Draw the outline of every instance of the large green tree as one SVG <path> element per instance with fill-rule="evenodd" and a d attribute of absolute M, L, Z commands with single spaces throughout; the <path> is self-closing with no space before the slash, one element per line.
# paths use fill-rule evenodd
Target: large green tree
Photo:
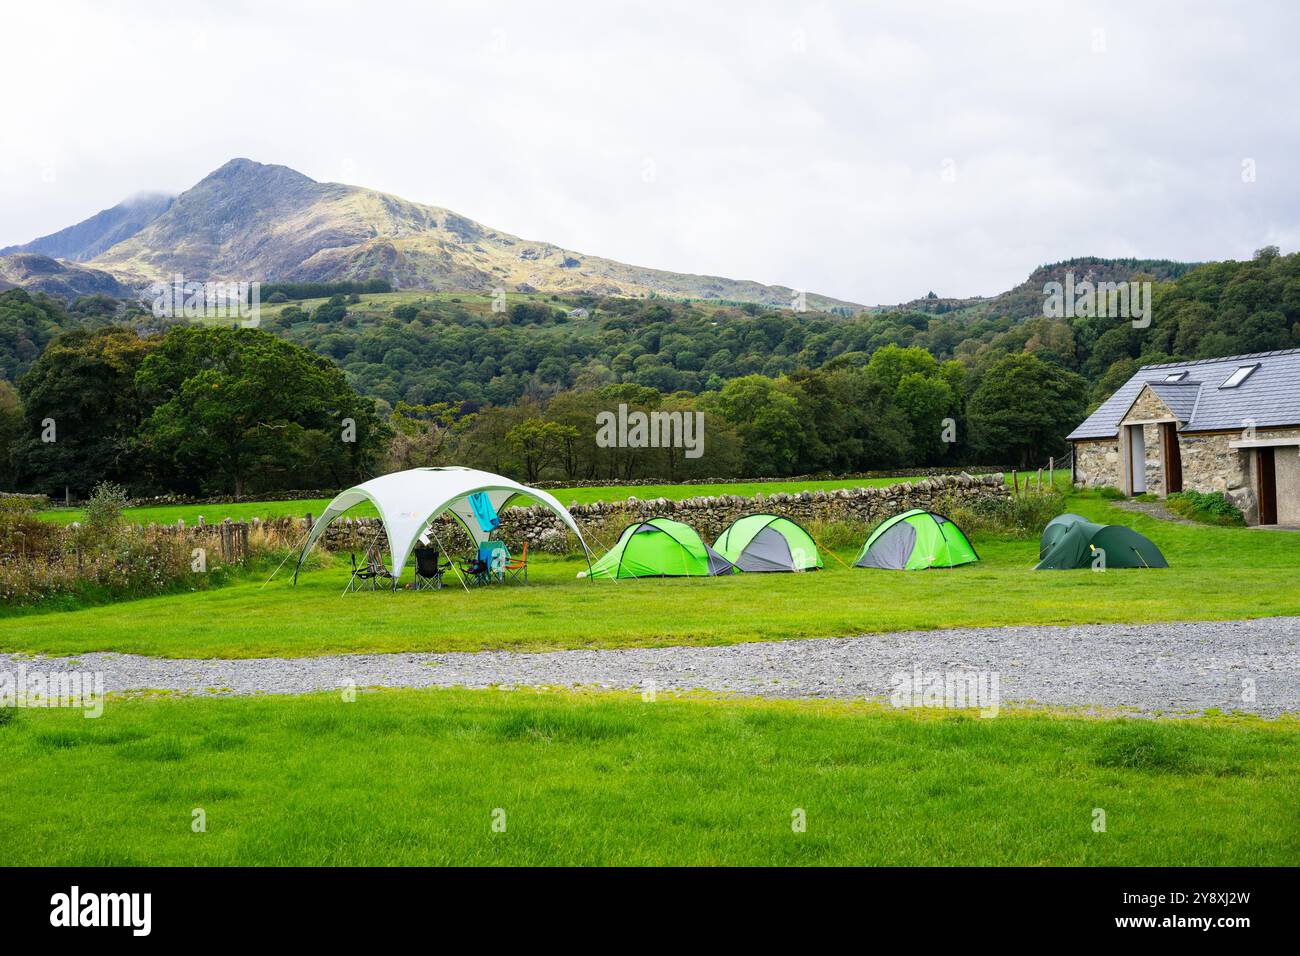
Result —
<path fill-rule="evenodd" d="M 1080 375 L 1042 361 L 1030 353 L 1005 356 L 986 371 L 968 404 L 967 415 L 973 445 L 983 460 L 1029 467 L 1045 464 L 1049 456 L 1062 454 L 1065 450 L 1064 436 L 1083 419 L 1086 397 L 1086 383 Z"/>
<path fill-rule="evenodd" d="M 134 435 L 147 409 L 135 385 L 135 375 L 155 343 L 122 326 L 93 330 L 79 329 L 57 337 L 18 384 L 24 411 L 23 430 L 15 445 L 18 484 L 31 490 L 61 495 L 65 488 L 76 494 L 86 494 L 98 481 L 113 481 L 138 491 L 146 487 L 135 452 Z"/>
<path fill-rule="evenodd" d="M 737 428 L 744 453 L 744 469 L 747 476 L 764 477 L 790 474 L 799 460 L 807 439 L 811 415 L 801 405 L 799 388 L 792 383 L 774 380 L 761 375 L 749 375 L 728 382 L 711 405 L 727 421 Z"/>
<path fill-rule="evenodd" d="M 11 383 L 0 379 L 0 489 L 10 490 L 14 488 L 18 440 L 22 432 L 23 424 L 22 403 L 17 391 Z"/>
<path fill-rule="evenodd" d="M 371 400 L 361 398 L 331 361 L 260 330 L 189 326 L 171 331 L 141 366 L 136 381 L 140 394 L 155 406 L 140 430 L 140 444 L 146 459 L 168 488 L 237 494 L 287 487 L 337 487 L 367 476 L 383 446 L 387 429 L 377 421 Z"/>

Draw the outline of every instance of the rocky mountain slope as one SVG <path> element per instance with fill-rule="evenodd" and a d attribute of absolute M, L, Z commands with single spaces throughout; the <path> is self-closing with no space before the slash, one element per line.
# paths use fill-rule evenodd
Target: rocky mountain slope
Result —
<path fill-rule="evenodd" d="M 530 291 L 734 300 L 788 306 L 796 292 L 784 286 L 643 268 L 504 233 L 443 208 L 416 203 L 362 187 L 316 181 L 287 167 L 232 159 L 144 221 L 147 212 L 133 220 L 113 210 L 27 246 L 63 250 L 66 257 L 83 254 L 111 234 L 111 223 L 131 233 L 91 256 L 88 264 L 136 287 L 180 273 L 188 280 L 334 281 L 382 278 L 401 289 Z M 808 308 L 858 310 L 855 304 L 808 292 Z"/>
<path fill-rule="evenodd" d="M 118 298 L 126 298 L 133 295 L 133 286 L 104 271 L 34 253 L 18 253 L 0 257 L 0 290 L 16 287 L 69 300 L 85 295 L 101 293 Z"/>
<path fill-rule="evenodd" d="M 135 196 L 80 223 L 24 244 L 0 248 L 0 256 L 22 253 L 33 253 L 78 263 L 85 262 L 99 255 L 118 243 L 130 238 L 166 211 L 176 198 L 167 194 L 152 193 Z"/>

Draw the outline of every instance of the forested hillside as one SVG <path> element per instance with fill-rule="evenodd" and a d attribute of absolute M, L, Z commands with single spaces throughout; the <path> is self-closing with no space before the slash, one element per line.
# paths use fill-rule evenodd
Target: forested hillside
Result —
<path fill-rule="evenodd" d="M 1033 283 L 1070 271 L 1113 279 L 1138 266 L 1153 280 L 1153 319 L 1147 328 L 1113 317 L 1047 318 L 1023 285 L 1002 298 L 925 311 L 939 299 L 851 316 L 675 300 L 512 295 L 502 312 L 490 296 L 461 293 L 353 293 L 293 302 L 286 293 L 329 289 L 279 289 L 269 296 L 259 331 L 214 330 L 199 339 L 165 326 L 142 309 L 99 296 L 71 304 L 14 289 L 0 294 L 0 369 L 17 387 L 0 392 L 0 431 L 6 483 L 35 490 L 82 489 L 98 474 L 147 490 L 249 491 L 336 482 L 374 470 L 454 460 L 530 478 L 754 476 L 985 462 L 1033 466 L 1064 452 L 1063 434 L 1142 364 L 1300 346 L 1300 255 L 1282 256 L 1270 247 L 1248 261 L 1214 263 L 1186 270 L 1176 263 L 1077 261 L 1042 267 Z M 594 415 L 623 403 L 634 409 L 704 413 L 707 422 L 704 455 L 690 460 L 675 450 L 598 448 Z M 245 390 L 243 407 L 190 381 L 220 373 L 234 382 L 254 356 L 282 372 L 257 380 L 269 396 L 298 381 L 318 396 L 314 404 L 286 405 L 271 425 Z M 329 447 L 341 407 L 367 418 L 355 396 L 372 398 L 374 420 L 364 442 L 341 456 Z M 187 428 L 226 435 L 227 458 L 186 441 Z M 34 438 L 46 417 L 57 417 L 68 443 L 57 449 Z M 104 409 L 118 409 L 109 427 L 96 423 Z M 174 400 L 179 393 L 200 406 L 194 413 Z M 335 365 L 343 375 L 328 383 L 319 376 Z M 278 339 L 293 349 L 282 354 L 265 345 Z M 329 359 L 323 367 L 301 357 L 313 353 Z"/>
<path fill-rule="evenodd" d="M 492 314 L 485 297 L 404 297 L 401 304 L 388 306 L 384 298 L 286 307 L 263 326 L 333 357 L 361 389 L 391 402 L 467 401 L 506 404 L 528 395 L 538 399 L 560 389 L 629 382 L 663 391 L 714 392 L 729 379 L 756 373 L 774 377 L 831 362 L 858 366 L 884 344 L 923 348 L 940 360 L 957 359 L 977 376 L 995 358 L 1024 351 L 1088 378 L 1090 400 L 1097 403 L 1139 364 L 1300 346 L 1300 258 L 1265 250 L 1252 261 L 1215 263 L 1186 271 L 1177 264 L 1139 261 L 1103 267 L 1104 260 L 1073 260 L 1036 271 L 1036 297 L 1023 285 L 1002 297 L 935 314 L 912 307 L 839 316 L 823 313 L 637 299 L 536 299 L 514 302 L 504 314 Z M 1115 318 L 1043 318 L 1043 283 L 1068 271 L 1105 280 L 1154 275 L 1152 324 L 1145 329 Z M 577 306 L 589 311 L 579 319 L 567 314 Z M 1178 279 L 1160 282 L 1161 273 L 1180 272 Z"/>

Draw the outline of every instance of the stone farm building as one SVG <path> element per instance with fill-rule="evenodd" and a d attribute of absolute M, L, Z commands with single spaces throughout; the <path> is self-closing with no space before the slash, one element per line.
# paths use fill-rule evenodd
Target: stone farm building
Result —
<path fill-rule="evenodd" d="M 1242 510 L 1249 524 L 1300 524 L 1300 348 L 1143 367 L 1067 437 L 1074 444 L 1074 483 L 1088 487 L 1113 486 L 1130 495 L 1149 492 L 1162 496 L 1180 490 L 1221 491 Z"/>

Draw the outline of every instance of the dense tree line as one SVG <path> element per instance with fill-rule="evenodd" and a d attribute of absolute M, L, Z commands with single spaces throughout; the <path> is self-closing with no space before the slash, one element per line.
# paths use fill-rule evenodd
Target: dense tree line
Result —
<path fill-rule="evenodd" d="M 369 470 L 458 460 L 532 479 L 771 475 L 985 462 L 1032 466 L 1064 451 L 1062 436 L 1142 364 L 1300 346 L 1300 258 L 1267 247 L 1249 261 L 1156 270 L 1150 325 L 1099 316 L 1044 317 L 1023 288 L 1002 311 L 988 302 L 933 313 L 924 299 L 912 310 L 883 310 L 847 316 L 666 300 L 575 297 L 516 301 L 502 314 L 479 311 L 453 297 L 407 301 L 376 317 L 340 290 L 316 309 L 291 304 L 244 339 L 228 330 L 169 328 L 137 308 L 95 296 L 68 306 L 14 289 L 0 294 L 0 482 L 38 490 L 83 489 L 105 476 L 134 489 L 257 490 L 344 482 Z M 675 448 L 605 448 L 596 443 L 595 415 L 623 404 L 634 410 L 704 414 L 705 454 L 688 458 Z M 340 416 L 367 422 L 366 440 L 345 450 L 329 437 Z M 39 425 L 46 418 L 77 424 L 65 443 L 40 442 Z M 269 415 L 257 414 L 259 392 Z"/>
<path fill-rule="evenodd" d="M 336 295 L 353 295 L 383 293 L 392 291 L 391 285 L 387 279 L 376 278 L 367 280 L 326 282 L 294 282 L 260 283 L 259 294 L 263 301 L 281 301 L 332 297 Z"/>
<path fill-rule="evenodd" d="M 388 434 L 371 401 L 360 396 L 331 361 L 260 330 L 197 326 L 172 328 L 167 334 L 144 337 L 128 326 L 69 331 L 55 339 L 18 383 L 17 408 L 5 421 L 6 396 L 0 392 L 0 435 L 11 434 L 6 458 L 15 486 L 36 492 L 84 494 L 102 480 L 118 482 L 138 495 L 163 492 L 245 494 L 294 487 L 340 486 L 369 475 Z"/>
<path fill-rule="evenodd" d="M 28 370 L 54 338 L 62 332 L 77 328 L 93 328 L 116 322 L 129 309 L 126 305 L 104 295 L 83 296 L 67 307 L 63 302 L 40 293 L 32 294 L 16 288 L 0 292 L 0 380 L 15 381 Z"/>
<path fill-rule="evenodd" d="M 506 406 L 522 399 L 541 401 L 560 391 L 630 383 L 666 392 L 716 392 L 730 379 L 759 374 L 774 378 L 820 367 L 835 359 L 866 357 L 887 345 L 923 348 L 941 361 L 955 359 L 979 373 L 1006 354 L 1027 352 L 1088 379 L 1090 401 L 1097 404 L 1141 364 L 1300 346 L 1300 255 L 1282 256 L 1268 248 L 1249 261 L 1213 263 L 1153 284 L 1153 322 L 1143 329 L 1121 319 L 1100 317 L 1044 318 L 1041 289 L 1008 297 L 1004 312 L 983 304 L 937 315 L 918 310 L 867 312 L 853 317 L 642 299 L 577 300 L 592 311 L 589 318 L 574 319 L 559 304 L 515 303 L 505 314 L 484 316 L 454 302 L 435 300 L 397 306 L 388 317 L 372 318 L 350 311 L 340 299 L 309 312 L 292 306 L 265 327 L 334 358 L 358 388 L 392 403 L 428 404 L 449 400 Z"/>
<path fill-rule="evenodd" d="M 649 386 L 625 383 L 558 392 L 543 402 L 525 399 L 508 406 L 469 407 L 452 403 L 417 405 L 399 402 L 389 420 L 395 436 L 383 465 L 389 470 L 430 464 L 465 463 L 527 479 L 605 480 L 655 476 L 675 480 L 724 476 L 775 476 L 829 472 L 837 473 L 982 461 L 1039 464 L 1065 451 L 1061 437 L 1082 417 L 1086 388 L 1080 376 L 1026 354 L 1007 356 L 989 366 L 976 385 L 959 361 L 940 363 L 925 350 L 886 345 L 867 360 L 837 360 L 820 369 L 775 377 L 754 374 L 729 380 L 717 392 L 665 394 Z M 676 425 L 681 416 L 698 414 L 704 426 L 698 455 L 689 455 L 683 441 L 602 446 L 597 416 L 617 414 L 620 407 Z"/>

